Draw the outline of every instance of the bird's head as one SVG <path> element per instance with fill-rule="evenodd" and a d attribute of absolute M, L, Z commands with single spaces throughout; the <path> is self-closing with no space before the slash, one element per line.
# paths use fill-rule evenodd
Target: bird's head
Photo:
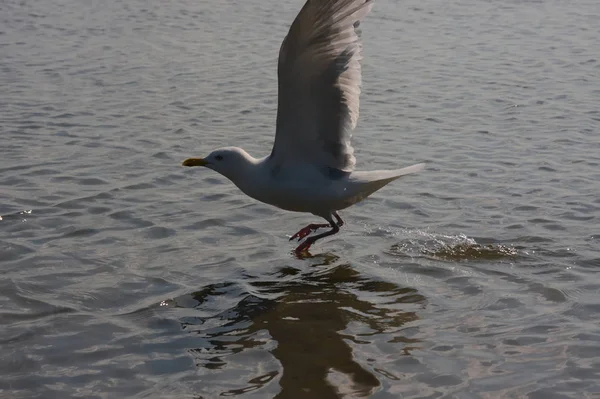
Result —
<path fill-rule="evenodd" d="M 234 182 L 247 171 L 250 165 L 255 163 L 253 158 L 247 152 L 240 148 L 236 147 L 225 147 L 213 151 L 205 158 L 190 158 L 183 161 L 182 165 L 188 167 L 199 166 L 203 166 L 216 171 Z"/>

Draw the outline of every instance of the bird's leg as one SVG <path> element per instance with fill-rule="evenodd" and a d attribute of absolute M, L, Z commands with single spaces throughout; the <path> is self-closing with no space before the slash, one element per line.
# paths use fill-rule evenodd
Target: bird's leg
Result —
<path fill-rule="evenodd" d="M 331 225 L 327 224 L 309 224 L 296 233 L 289 239 L 290 241 L 296 238 L 298 238 L 298 240 L 301 240 L 308 235 L 319 228 L 325 227 L 329 227 Z"/>
<path fill-rule="evenodd" d="M 289 239 L 290 241 L 297 238 L 299 242 L 300 241 L 314 231 L 320 228 L 329 227 L 331 224 L 309 224 L 296 233 Z M 336 211 L 332 213 L 335 218 L 337 222 L 337 226 L 340 227 L 344 225 L 344 222 Z"/>
<path fill-rule="evenodd" d="M 337 226 L 340 227 L 344 225 L 344 221 L 341 218 L 338 213 L 334 211 L 333 213 L 332 213 L 335 218 L 337 222 Z"/>
<path fill-rule="evenodd" d="M 298 254 L 308 250 L 313 243 L 322 238 L 332 235 L 336 234 L 340 230 L 338 225 L 332 220 L 328 220 L 329 224 L 332 228 L 332 229 L 326 232 L 313 236 L 309 237 L 302 243 L 296 248 L 295 252 Z M 338 216 L 336 219 L 340 218 Z"/>

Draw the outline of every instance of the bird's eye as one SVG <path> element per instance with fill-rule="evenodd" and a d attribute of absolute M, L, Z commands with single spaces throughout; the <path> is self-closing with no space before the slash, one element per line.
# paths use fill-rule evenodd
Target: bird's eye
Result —
<path fill-rule="evenodd" d="M 223 160 L 223 156 L 221 155 L 216 155 L 215 158 L 218 162 L 219 161 Z"/>

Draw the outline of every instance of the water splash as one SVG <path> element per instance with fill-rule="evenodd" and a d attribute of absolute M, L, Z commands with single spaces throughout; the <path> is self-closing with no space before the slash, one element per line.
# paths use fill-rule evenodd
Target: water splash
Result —
<path fill-rule="evenodd" d="M 396 256 L 419 257 L 426 257 L 439 260 L 454 261 L 468 261 L 499 260 L 514 257 L 518 255 L 517 249 L 511 246 L 496 243 L 490 244 L 480 244 L 474 239 L 463 234 L 455 235 L 448 235 L 421 230 L 406 230 L 407 238 L 391 247 L 389 253 Z"/>

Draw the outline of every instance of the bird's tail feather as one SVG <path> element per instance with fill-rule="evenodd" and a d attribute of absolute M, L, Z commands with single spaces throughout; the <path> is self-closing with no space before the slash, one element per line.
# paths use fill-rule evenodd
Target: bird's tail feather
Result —
<path fill-rule="evenodd" d="M 392 177 L 395 181 L 395 179 L 403 176 L 409 174 L 416 173 L 424 169 L 426 165 L 425 163 L 421 163 L 400 169 L 388 171 L 393 175 Z"/>
<path fill-rule="evenodd" d="M 352 173 L 353 177 L 363 181 L 363 187 L 360 191 L 363 198 L 365 198 L 394 180 L 406 175 L 418 172 L 425 168 L 425 163 L 420 163 L 405 168 L 393 170 L 361 171 Z"/>
<path fill-rule="evenodd" d="M 425 168 L 426 164 L 424 163 L 420 163 L 411 166 L 400 169 L 390 170 L 362 171 L 353 172 L 353 176 L 357 178 L 362 180 L 366 180 L 372 182 L 380 182 L 384 183 L 384 185 L 405 175 L 415 173 L 420 171 Z"/>

